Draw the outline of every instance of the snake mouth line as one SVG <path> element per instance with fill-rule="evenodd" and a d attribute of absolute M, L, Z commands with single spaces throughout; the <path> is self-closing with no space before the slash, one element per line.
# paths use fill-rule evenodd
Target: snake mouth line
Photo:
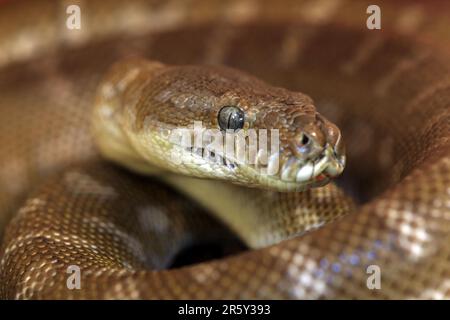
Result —
<path fill-rule="evenodd" d="M 270 178 L 290 183 L 299 183 L 303 185 L 310 184 L 314 186 L 321 186 L 327 184 L 331 178 L 335 177 L 341 174 L 345 166 L 345 156 L 338 157 L 331 146 L 327 145 L 319 156 L 315 159 L 307 161 L 302 160 L 296 157 L 291 157 L 282 163 L 280 163 L 280 153 L 278 152 L 270 156 L 265 163 L 261 161 L 260 153 L 257 154 L 254 160 L 254 164 L 246 164 L 245 162 L 229 157 L 223 155 L 218 152 L 213 151 L 206 148 L 186 147 L 184 150 L 205 160 L 224 167 L 231 171 L 234 171 L 240 168 L 247 167 L 252 170 L 259 171 L 258 173 Z"/>
<path fill-rule="evenodd" d="M 223 166 L 229 169 L 229 170 L 233 170 L 237 169 L 240 165 L 237 161 L 234 161 L 227 157 L 222 156 L 220 153 L 213 151 L 209 150 L 206 148 L 187 147 L 186 146 L 185 151 L 189 152 L 192 154 L 202 158 L 208 161 L 210 161 Z"/>

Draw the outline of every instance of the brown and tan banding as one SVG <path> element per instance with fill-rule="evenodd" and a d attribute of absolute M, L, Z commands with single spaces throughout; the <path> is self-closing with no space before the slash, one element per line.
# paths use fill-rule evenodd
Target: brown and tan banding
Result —
<path fill-rule="evenodd" d="M 421 298 L 450 298 L 450 84 L 448 3 L 437 1 L 381 1 L 382 30 L 367 30 L 366 23 L 368 1 L 246 1 L 70 1 L 81 5 L 82 29 L 71 31 L 65 27 L 66 2 L 44 1 L 11 1 L 0 6 L 0 226 L 4 237 L 0 251 L 0 297 L 13 299 L 88 298 Z M 336 133 L 334 122 L 345 140 L 347 164 L 343 175 L 334 183 L 300 192 L 282 192 L 227 183 L 224 179 L 210 181 L 157 171 L 154 177 L 145 177 L 107 162 L 95 148 L 92 128 L 93 105 L 106 97 L 131 102 L 107 124 L 113 127 L 129 112 L 124 129 L 141 143 L 155 116 L 164 115 L 164 121 L 190 122 L 199 116 L 209 125 L 218 125 L 202 112 L 176 117 L 183 113 L 166 111 L 178 103 L 151 110 L 156 105 L 132 99 L 154 101 L 157 95 L 140 88 L 146 85 L 163 91 L 175 83 L 174 79 L 182 79 L 186 102 L 209 97 L 198 91 L 198 80 L 224 77 L 232 88 L 215 81 L 202 84 L 221 97 L 225 88 L 234 92 L 242 106 L 261 107 L 255 97 L 266 103 L 258 127 L 285 121 L 290 98 L 295 110 L 318 118 Z M 216 243 L 231 250 L 232 255 L 179 267 L 177 257 L 181 251 L 198 243 Z M 79 265 L 82 273 L 82 290 L 69 290 L 66 285 L 68 265 Z M 378 265 L 382 271 L 381 290 L 369 290 L 366 285 L 368 265 Z M 134 144 L 129 161 L 141 161 L 134 171 L 146 171 L 149 158 Z M 138 72 L 124 77 L 117 68 L 128 68 L 130 63 L 138 63 Z M 114 76 L 130 91 L 116 95 Z M 269 105 L 278 103 L 277 114 L 270 116 Z M 120 134 L 117 140 L 106 140 L 123 148 Z M 286 124 L 286 134 L 296 126 Z M 292 147 L 293 135 L 284 144 Z M 181 93 L 179 86 L 170 92 Z M 241 242 L 249 249 L 242 252 Z"/>

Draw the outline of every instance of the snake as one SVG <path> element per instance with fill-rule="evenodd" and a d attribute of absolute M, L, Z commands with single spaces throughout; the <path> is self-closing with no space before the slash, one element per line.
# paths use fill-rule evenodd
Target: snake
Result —
<path fill-rule="evenodd" d="M 450 82 L 448 1 L 376 1 L 381 13 L 381 28 L 369 28 L 371 2 L 343 0 L 271 0 L 68 1 L 5 1 L 0 6 L 0 284 L 0 298 L 4 299 L 450 299 Z M 200 121 L 203 130 L 249 134 L 263 129 L 279 143 L 273 154 L 257 148 L 248 159 L 193 144 L 191 136 L 184 140 L 172 133 L 192 132 Z M 74 5 L 79 10 L 81 25 L 70 28 Z M 70 286 L 74 268 L 78 270 L 79 286 Z"/>

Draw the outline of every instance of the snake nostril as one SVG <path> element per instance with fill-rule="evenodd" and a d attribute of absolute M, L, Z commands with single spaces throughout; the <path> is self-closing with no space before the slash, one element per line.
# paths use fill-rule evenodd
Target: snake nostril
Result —
<path fill-rule="evenodd" d="M 301 136 L 300 141 L 301 145 L 305 146 L 310 142 L 310 138 L 304 133 L 302 133 Z"/>
<path fill-rule="evenodd" d="M 310 154 L 313 148 L 313 140 L 311 136 L 304 132 L 300 132 L 295 138 L 293 141 L 293 145 L 292 145 L 294 153 L 298 156 L 302 158 L 309 157 Z"/>

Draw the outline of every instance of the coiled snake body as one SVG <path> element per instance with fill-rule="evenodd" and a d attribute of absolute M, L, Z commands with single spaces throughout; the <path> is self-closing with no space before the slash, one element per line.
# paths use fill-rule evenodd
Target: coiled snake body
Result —
<path fill-rule="evenodd" d="M 366 1 L 156 1 L 81 1 L 82 25 L 80 31 L 65 28 L 66 3 L 49 1 L 9 2 L 0 7 L 0 225 L 4 231 L 0 257 L 0 294 L 1 298 L 348 298 L 450 298 L 450 121 L 449 24 L 445 17 L 448 3 L 431 1 L 426 3 L 402 1 L 382 2 L 382 30 L 367 30 Z M 291 163 L 279 172 L 288 183 L 264 186 L 235 162 L 232 171 L 225 160 L 212 171 L 198 170 L 193 176 L 220 179 L 208 180 L 172 174 L 181 171 L 192 175 L 193 168 L 178 168 L 165 161 L 154 134 L 156 125 L 186 126 L 199 118 L 206 125 L 217 127 L 219 109 L 227 105 L 245 110 L 245 126 L 251 118 L 255 127 L 279 128 L 283 155 L 280 164 Z M 338 128 L 326 119 L 338 124 L 346 143 L 347 162 L 344 174 L 335 183 L 295 193 L 301 166 L 326 158 L 328 164 L 309 178 L 317 183 L 343 171 L 342 143 Z M 177 266 L 180 251 L 201 243 L 215 243 L 234 254 L 219 259 Z M 68 266 L 79 266 L 81 274 L 81 289 L 67 288 Z M 379 267 L 382 288 L 370 288 L 367 282 L 369 265 Z M 158 177 L 144 177 L 130 171 L 151 172 L 157 164 L 173 173 L 150 172 Z M 104 160 L 104 156 L 133 168 L 129 171 Z M 303 144 L 310 146 L 306 159 L 302 150 Z M 250 249 L 238 254 L 243 242 Z M 97 140 L 102 157 L 92 141 Z M 241 172 L 239 179 L 230 172 Z"/>

